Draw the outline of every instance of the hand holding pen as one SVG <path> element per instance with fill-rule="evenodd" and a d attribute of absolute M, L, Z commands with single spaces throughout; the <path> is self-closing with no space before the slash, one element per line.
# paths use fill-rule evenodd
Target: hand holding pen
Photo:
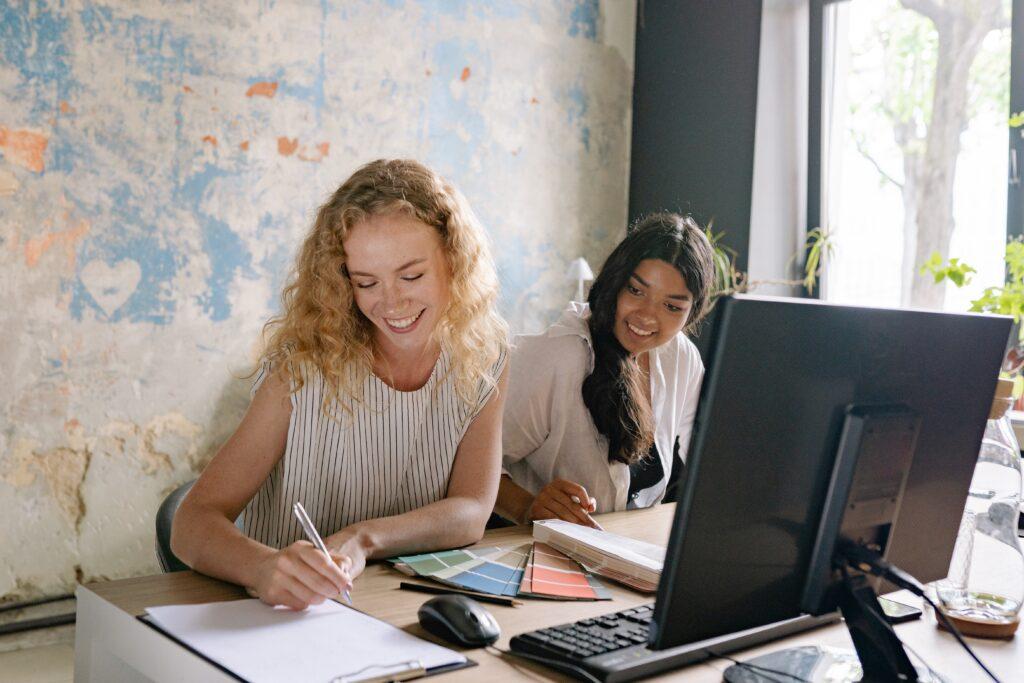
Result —
<path fill-rule="evenodd" d="M 352 583 L 350 572 L 343 568 L 329 555 L 312 543 L 301 540 L 279 550 L 268 550 L 262 560 L 257 563 L 251 591 L 264 602 L 271 605 L 281 605 L 296 610 L 302 610 L 347 592 Z"/>
<path fill-rule="evenodd" d="M 531 521 L 539 519 L 561 519 L 598 529 L 602 528 L 590 515 L 597 511 L 596 499 L 590 496 L 584 487 L 578 483 L 563 479 L 555 479 L 540 490 L 527 510 L 524 521 Z"/>
<path fill-rule="evenodd" d="M 293 512 L 299 521 L 308 539 L 326 558 L 329 562 L 334 563 L 334 560 L 308 515 L 300 502 L 293 503 Z M 351 606 L 352 602 L 349 589 L 345 588 L 341 593 L 346 602 Z"/>

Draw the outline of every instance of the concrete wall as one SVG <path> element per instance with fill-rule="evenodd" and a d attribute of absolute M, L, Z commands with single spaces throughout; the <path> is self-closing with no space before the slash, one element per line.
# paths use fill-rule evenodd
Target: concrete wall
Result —
<path fill-rule="evenodd" d="M 248 381 L 240 377 L 254 353 L 259 328 L 274 311 L 286 269 L 316 207 L 357 165 L 379 156 L 419 157 L 458 183 L 478 212 L 495 244 L 504 288 L 503 309 L 516 330 L 539 329 L 573 292 L 563 275 L 567 262 L 582 253 L 596 268 L 621 234 L 625 223 L 634 9 L 630 0 L 364 1 L 150 2 L 77 1 L 0 3 L 0 585 L 0 600 L 69 591 L 76 581 L 154 572 L 153 515 L 160 500 L 174 486 L 195 476 L 236 424 L 247 404 Z"/>

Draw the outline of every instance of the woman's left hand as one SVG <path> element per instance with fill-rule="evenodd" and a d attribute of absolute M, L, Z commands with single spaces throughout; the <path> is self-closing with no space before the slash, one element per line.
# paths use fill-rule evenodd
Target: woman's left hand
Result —
<path fill-rule="evenodd" d="M 338 564 L 348 575 L 353 580 L 362 573 L 365 568 L 368 552 L 362 536 L 354 526 L 350 526 L 343 529 L 324 540 L 325 544 Z"/>

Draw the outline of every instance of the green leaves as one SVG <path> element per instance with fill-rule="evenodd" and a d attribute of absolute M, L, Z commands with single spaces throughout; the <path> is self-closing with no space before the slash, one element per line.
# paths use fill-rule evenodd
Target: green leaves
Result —
<path fill-rule="evenodd" d="M 742 283 L 743 277 L 735 268 L 736 251 L 723 244 L 721 239 L 725 236 L 725 231 L 714 232 L 711 223 L 705 229 L 705 234 L 712 248 L 715 276 L 711 294 L 713 298 L 742 291 Z"/>
<path fill-rule="evenodd" d="M 1024 110 L 1011 115 L 1008 121 L 1008 125 L 1013 128 L 1024 126 Z"/>
<path fill-rule="evenodd" d="M 956 258 L 951 258 L 947 264 L 943 265 L 941 255 L 937 251 L 932 253 L 928 260 L 922 266 L 919 272 L 923 273 L 928 272 L 933 275 L 935 283 L 940 283 L 947 278 L 958 288 L 970 283 L 972 274 L 977 273 L 976 269 Z"/>
<path fill-rule="evenodd" d="M 1018 324 L 1024 317 L 1024 241 L 1020 238 L 1008 240 L 1004 258 L 1007 268 L 1006 280 L 1002 286 L 989 287 L 984 290 L 980 297 L 971 302 L 970 311 L 1010 315 Z M 921 272 L 931 272 L 937 284 L 948 278 L 954 284 L 959 287 L 969 283 L 971 274 L 976 273 L 975 269 L 956 258 L 951 258 L 945 265 L 936 251 L 921 268 Z M 1018 325 L 1018 338 L 1024 342 L 1024 325 Z"/>
<path fill-rule="evenodd" d="M 805 246 L 807 250 L 807 259 L 805 263 L 803 285 L 809 294 L 812 294 L 817 280 L 820 275 L 824 260 L 833 255 L 834 249 L 831 235 L 825 229 L 818 227 L 808 232 Z"/>

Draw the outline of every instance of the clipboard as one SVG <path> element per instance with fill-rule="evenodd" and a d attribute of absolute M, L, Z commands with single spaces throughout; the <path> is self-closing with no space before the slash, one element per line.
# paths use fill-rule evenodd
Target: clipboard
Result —
<path fill-rule="evenodd" d="M 138 619 L 234 679 L 245 682 L 311 678 L 339 683 L 367 683 L 410 680 L 475 666 L 475 662 L 463 654 L 419 638 L 363 612 L 332 602 L 312 607 L 301 613 L 269 607 L 255 599 L 206 604 L 153 607 Z M 360 642 L 355 634 L 372 634 Z M 340 643 L 340 647 L 327 647 L 323 643 Z M 397 661 L 387 662 L 389 654 Z"/>

